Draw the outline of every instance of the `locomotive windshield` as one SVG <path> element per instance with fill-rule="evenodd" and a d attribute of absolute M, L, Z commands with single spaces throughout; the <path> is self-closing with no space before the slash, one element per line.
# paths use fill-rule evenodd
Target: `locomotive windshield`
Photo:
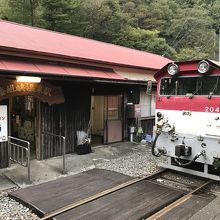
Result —
<path fill-rule="evenodd" d="M 210 96 L 215 95 L 220 95 L 220 76 L 205 76 L 201 77 L 195 77 L 169 78 L 165 78 L 161 79 L 160 90 L 160 95 L 173 96 L 171 95 L 179 96 L 177 95 L 187 96 L 202 95 L 206 95 Z"/>

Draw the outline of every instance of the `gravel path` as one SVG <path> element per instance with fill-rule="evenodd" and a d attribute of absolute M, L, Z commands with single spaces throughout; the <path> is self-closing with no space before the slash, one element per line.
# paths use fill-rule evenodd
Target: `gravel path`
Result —
<path fill-rule="evenodd" d="M 31 210 L 24 206 L 12 199 L 8 197 L 8 192 L 10 191 L 2 191 L 4 192 L 0 192 L 0 220 L 37 220 L 39 219 L 35 214 L 31 212 Z M 13 191 L 11 190 L 16 190 L 19 188 L 14 188 L 10 190 Z"/>
<path fill-rule="evenodd" d="M 105 169 L 114 171 L 128 175 L 134 177 L 152 174 L 153 173 L 157 171 L 158 171 L 157 165 L 161 162 L 164 162 L 168 159 L 165 157 L 161 157 L 157 158 L 152 156 L 150 147 L 142 146 L 138 146 L 137 148 L 137 152 L 134 152 L 116 159 L 106 160 L 103 162 L 95 164 L 96 168 Z"/>

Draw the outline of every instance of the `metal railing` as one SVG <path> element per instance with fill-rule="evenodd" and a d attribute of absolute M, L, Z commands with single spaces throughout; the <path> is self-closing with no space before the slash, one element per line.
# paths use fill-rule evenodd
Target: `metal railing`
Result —
<path fill-rule="evenodd" d="M 57 138 L 61 139 L 60 140 L 60 144 L 62 145 L 62 151 L 63 163 L 62 173 L 65 174 L 67 173 L 66 168 L 66 162 L 65 158 L 66 150 L 66 140 L 65 136 L 55 134 L 47 132 L 42 132 L 42 135 L 46 135 L 51 136 Z M 44 139 L 42 136 L 42 140 Z M 62 141 L 62 144 L 61 143 Z"/>
<path fill-rule="evenodd" d="M 25 140 L 10 136 L 8 136 L 9 155 L 9 168 L 11 165 L 11 161 L 12 161 L 21 165 L 22 166 L 27 167 L 28 171 L 28 179 L 30 182 L 30 142 Z"/>

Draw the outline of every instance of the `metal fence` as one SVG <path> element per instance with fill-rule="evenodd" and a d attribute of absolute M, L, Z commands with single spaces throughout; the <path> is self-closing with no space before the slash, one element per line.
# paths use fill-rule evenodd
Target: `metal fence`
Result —
<path fill-rule="evenodd" d="M 21 165 L 22 166 L 27 167 L 28 171 L 28 179 L 30 182 L 30 142 L 25 140 L 10 136 L 8 136 L 9 155 L 9 168 L 11 165 L 11 161 L 12 161 Z"/>
<path fill-rule="evenodd" d="M 62 173 L 65 174 L 67 173 L 66 168 L 66 162 L 65 158 L 66 150 L 66 140 L 65 136 L 55 134 L 46 132 L 42 132 L 42 140 L 44 140 L 44 136 L 49 136 L 54 138 L 58 138 L 60 140 L 59 142 L 61 147 L 62 145 L 62 150 L 63 164 Z M 42 145 L 43 146 L 44 146 L 43 142 Z"/>

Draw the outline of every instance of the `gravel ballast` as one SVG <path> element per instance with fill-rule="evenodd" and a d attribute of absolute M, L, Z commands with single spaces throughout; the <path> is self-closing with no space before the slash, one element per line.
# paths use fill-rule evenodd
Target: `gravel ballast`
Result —
<path fill-rule="evenodd" d="M 168 159 L 165 157 L 159 157 L 159 158 L 152 156 L 150 147 L 148 146 L 144 146 L 138 145 L 135 152 L 120 157 L 115 159 L 108 160 L 104 160 L 103 162 L 95 164 L 95 168 L 105 169 L 118 172 L 127 175 L 134 177 L 152 174 L 159 170 L 158 166 L 157 168 L 158 163 L 164 162 Z"/>
<path fill-rule="evenodd" d="M 4 192 L 0 192 L 0 220 L 38 220 L 39 218 L 28 208 L 19 203 L 12 199 L 8 197 L 8 193 L 9 191 L 2 191 Z M 14 188 L 10 190 L 10 191 L 15 190 L 19 189 L 18 188 Z"/>

